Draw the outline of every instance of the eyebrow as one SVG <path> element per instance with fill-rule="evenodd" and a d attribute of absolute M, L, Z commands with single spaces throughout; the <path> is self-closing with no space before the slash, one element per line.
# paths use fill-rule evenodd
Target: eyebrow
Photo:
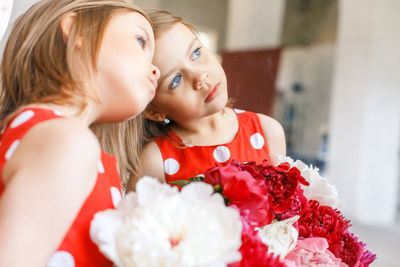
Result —
<path fill-rule="evenodd" d="M 148 43 L 150 39 L 149 33 L 148 32 L 145 28 L 140 25 L 137 26 L 144 32 L 144 33 L 146 37 L 146 42 Z"/>
<path fill-rule="evenodd" d="M 175 70 L 176 69 L 173 69 L 171 70 L 166 74 L 162 76 L 159 80 L 159 85 L 161 85 L 164 81 L 167 78 L 165 77 L 169 77 Z M 195 43 L 198 39 L 195 37 L 191 42 L 189 45 L 187 50 L 186 55 L 189 55 Z"/>

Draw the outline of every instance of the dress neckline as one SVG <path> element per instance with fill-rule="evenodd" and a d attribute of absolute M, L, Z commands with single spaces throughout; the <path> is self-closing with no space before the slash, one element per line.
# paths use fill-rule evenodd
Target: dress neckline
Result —
<path fill-rule="evenodd" d="M 212 145 L 196 145 L 186 144 L 186 142 L 180 137 L 178 135 L 171 127 L 170 131 L 168 133 L 169 137 L 176 141 L 178 141 L 179 144 L 182 144 L 186 147 L 184 148 L 197 147 L 212 147 L 225 146 L 231 143 L 236 141 L 239 137 L 239 134 L 241 130 L 241 128 L 238 115 L 234 109 L 228 108 L 231 110 L 232 110 L 236 118 L 236 122 L 238 126 L 237 132 L 235 134 L 231 141 L 224 143 Z"/>

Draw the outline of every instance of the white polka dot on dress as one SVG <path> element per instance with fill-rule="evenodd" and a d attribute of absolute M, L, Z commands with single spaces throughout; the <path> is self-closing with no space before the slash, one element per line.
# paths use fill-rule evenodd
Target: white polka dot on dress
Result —
<path fill-rule="evenodd" d="M 20 140 L 17 140 L 13 142 L 7 151 L 5 155 L 6 160 L 9 160 L 17 148 L 20 142 Z"/>
<path fill-rule="evenodd" d="M 34 112 L 31 110 L 27 110 L 18 115 L 12 122 L 10 126 L 11 128 L 15 128 L 23 124 L 29 120 L 34 116 Z"/>
<path fill-rule="evenodd" d="M 213 152 L 213 156 L 216 161 L 222 163 L 227 161 L 230 157 L 230 150 L 225 146 L 219 146 L 215 148 Z"/>
<path fill-rule="evenodd" d="M 75 267 L 75 262 L 74 258 L 69 252 L 65 251 L 58 251 L 54 253 L 50 259 L 47 265 L 47 267 Z"/>
<path fill-rule="evenodd" d="M 110 188 L 111 193 L 112 201 L 115 208 L 116 208 L 122 199 L 122 197 L 121 192 L 117 189 L 119 188 L 113 187 Z"/>
<path fill-rule="evenodd" d="M 239 109 L 234 109 L 237 114 L 243 113 L 246 111 Z"/>
<path fill-rule="evenodd" d="M 99 160 L 98 165 L 98 172 L 102 174 L 105 172 L 104 167 L 101 160 L 100 162 Z"/>
<path fill-rule="evenodd" d="M 58 116 L 63 116 L 63 115 L 60 111 L 56 110 L 53 110 L 54 114 Z"/>
<path fill-rule="evenodd" d="M 180 169 L 180 165 L 176 160 L 172 158 L 169 158 L 164 161 L 164 169 L 166 174 L 172 175 L 176 174 L 179 170 Z"/>
<path fill-rule="evenodd" d="M 264 145 L 264 140 L 263 136 L 259 133 L 254 133 L 256 134 L 253 134 L 250 138 L 251 145 L 256 149 L 261 149 Z"/>

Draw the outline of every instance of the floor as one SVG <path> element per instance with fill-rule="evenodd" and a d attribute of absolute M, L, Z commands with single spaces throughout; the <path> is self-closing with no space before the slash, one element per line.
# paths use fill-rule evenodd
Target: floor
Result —
<path fill-rule="evenodd" d="M 377 256 L 377 258 L 371 267 L 400 267 L 400 223 L 392 227 L 387 227 L 367 226 L 353 223 L 353 225 L 350 231 L 357 234 L 360 240 L 366 243 L 370 251 L 374 252 Z"/>

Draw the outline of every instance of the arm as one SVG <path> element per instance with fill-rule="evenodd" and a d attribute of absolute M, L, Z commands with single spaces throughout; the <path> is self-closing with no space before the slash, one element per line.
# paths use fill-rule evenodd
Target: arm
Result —
<path fill-rule="evenodd" d="M 139 177 L 136 177 L 133 175 L 130 176 L 127 186 L 127 192 L 131 191 L 135 191 L 136 184 L 140 178 L 146 175 L 159 179 L 161 182 L 165 182 L 165 177 L 163 159 L 159 148 L 157 144 L 153 141 L 146 145 L 142 153 L 141 158 L 141 168 Z"/>
<path fill-rule="evenodd" d="M 41 123 L 33 127 L 24 137 L 10 160 L 5 164 L 2 174 L 6 186 L 0 199 L 0 266 L 45 266 L 52 254 L 58 247 L 75 218 L 85 200 L 90 193 L 95 183 L 97 175 L 97 165 L 100 155 L 100 150 L 97 140 L 87 128 L 71 120 L 58 119 Z"/>
<path fill-rule="evenodd" d="M 257 114 L 260 120 L 261 125 L 263 129 L 264 134 L 267 140 L 271 161 L 272 164 L 276 165 L 278 162 L 278 156 L 286 156 L 286 147 L 285 136 L 282 125 L 276 120 L 268 116 L 261 114 Z"/>

